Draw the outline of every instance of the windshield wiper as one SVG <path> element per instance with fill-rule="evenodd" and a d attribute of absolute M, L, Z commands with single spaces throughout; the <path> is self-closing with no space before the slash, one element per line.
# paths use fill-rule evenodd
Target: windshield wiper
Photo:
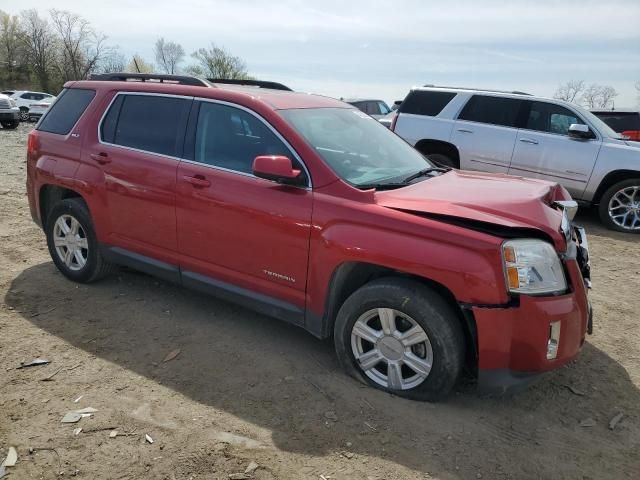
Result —
<path fill-rule="evenodd" d="M 450 168 L 433 167 L 429 167 L 421 170 L 405 178 L 401 183 L 407 184 L 416 179 L 427 175 L 433 172 L 440 172 L 445 173 L 451 170 Z"/>
<path fill-rule="evenodd" d="M 357 185 L 357 188 L 363 190 L 371 189 L 382 190 L 387 190 L 404 187 L 408 185 L 403 182 L 401 183 L 395 182 L 393 183 L 377 183 Z"/>

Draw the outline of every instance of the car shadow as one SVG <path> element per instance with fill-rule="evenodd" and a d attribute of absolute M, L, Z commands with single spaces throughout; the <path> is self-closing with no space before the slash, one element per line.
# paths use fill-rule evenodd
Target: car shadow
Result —
<path fill-rule="evenodd" d="M 475 478 L 479 471 L 487 478 L 610 478 L 626 475 L 640 479 L 636 453 L 640 395 L 623 366 L 588 342 L 578 360 L 544 378 L 524 392 L 512 397 L 481 396 L 471 385 L 461 385 L 446 403 L 432 404 L 404 400 L 369 388 L 346 376 L 339 367 L 330 342 L 317 340 L 302 330 L 236 306 L 125 269 L 97 284 L 78 286 L 62 277 L 50 262 L 28 268 L 13 279 L 5 301 L 34 326 L 102 359 L 115 363 L 205 405 L 222 410 L 271 432 L 273 443 L 281 450 L 318 457 L 347 450 L 356 454 L 377 457 L 441 478 Z M 622 410 L 628 418 L 613 431 L 607 428 L 609 419 Z M 181 354 L 169 363 L 161 362 L 168 352 L 179 347 Z M 579 423 L 589 416 L 596 421 L 595 427 L 583 428 Z M 593 456 L 594 444 L 598 445 L 598 455 Z"/>

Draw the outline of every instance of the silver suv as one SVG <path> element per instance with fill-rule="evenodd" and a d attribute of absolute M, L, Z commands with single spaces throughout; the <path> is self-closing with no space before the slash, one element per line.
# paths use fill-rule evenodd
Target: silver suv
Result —
<path fill-rule="evenodd" d="M 584 205 L 599 205 L 599 212 L 602 222 L 611 229 L 640 234 L 640 143 L 627 141 L 594 115 L 578 106 L 566 102 L 533 96 L 520 92 L 508 92 L 426 86 L 412 89 L 400 107 L 392 129 L 422 153 L 437 163 L 456 168 L 517 175 L 554 181 L 564 186 L 578 202 Z"/>

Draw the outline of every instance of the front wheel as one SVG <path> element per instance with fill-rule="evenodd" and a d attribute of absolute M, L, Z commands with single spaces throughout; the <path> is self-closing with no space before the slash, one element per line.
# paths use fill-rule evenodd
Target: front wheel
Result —
<path fill-rule="evenodd" d="M 420 283 L 402 278 L 384 278 L 365 285 L 348 298 L 339 311 L 334 330 L 334 341 L 339 360 L 348 373 L 367 384 L 400 396 L 421 400 L 436 401 L 446 396 L 456 383 L 464 363 L 464 337 L 458 317 L 450 305 L 436 292 Z"/>
<path fill-rule="evenodd" d="M 45 224 L 45 229 L 49 251 L 54 263 L 61 273 L 71 280 L 82 283 L 89 283 L 97 280 L 110 273 L 114 266 L 102 258 L 88 209 L 84 201 L 78 198 L 69 198 L 61 201 L 53 207 Z"/>
<path fill-rule="evenodd" d="M 29 117 L 30 117 L 28 108 L 23 107 L 21 108 L 20 109 L 20 120 L 24 122 L 25 122 L 29 121 Z"/>
<path fill-rule="evenodd" d="M 19 121 L 5 121 L 1 122 L 2 127 L 6 129 L 16 129 L 18 126 L 19 125 Z"/>
<path fill-rule="evenodd" d="M 640 178 L 633 178 L 616 183 L 607 189 L 600 200 L 599 211 L 600 218 L 604 225 L 611 229 L 623 232 L 640 234 Z"/>

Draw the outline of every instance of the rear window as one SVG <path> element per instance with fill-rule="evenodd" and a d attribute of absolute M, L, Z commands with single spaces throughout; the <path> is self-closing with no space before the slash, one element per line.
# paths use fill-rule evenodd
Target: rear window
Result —
<path fill-rule="evenodd" d="M 410 92 L 401 105 L 399 109 L 399 113 L 405 113 L 432 116 L 437 116 L 444 108 L 456 95 L 456 93 L 450 92 L 426 91 L 415 90 Z"/>
<path fill-rule="evenodd" d="M 111 106 L 101 125 L 101 140 L 105 142 L 137 149 L 149 152 L 178 157 L 181 153 L 183 135 L 191 101 L 183 98 L 148 95 L 139 95 L 130 94 L 118 96 Z"/>
<path fill-rule="evenodd" d="M 69 133 L 94 97 L 95 97 L 95 90 L 83 89 L 65 89 L 53 104 L 38 126 L 38 130 L 51 133 L 65 135 Z"/>
<path fill-rule="evenodd" d="M 465 120 L 502 126 L 511 127 L 516 127 L 518 122 L 518 118 L 522 104 L 522 100 L 503 97 L 499 97 L 478 95 L 474 95 L 464 107 L 459 116 L 459 120 Z"/>
<path fill-rule="evenodd" d="M 610 127 L 617 132 L 632 131 L 640 131 L 640 113 L 630 112 L 594 112 L 595 115 L 603 121 Z"/>

